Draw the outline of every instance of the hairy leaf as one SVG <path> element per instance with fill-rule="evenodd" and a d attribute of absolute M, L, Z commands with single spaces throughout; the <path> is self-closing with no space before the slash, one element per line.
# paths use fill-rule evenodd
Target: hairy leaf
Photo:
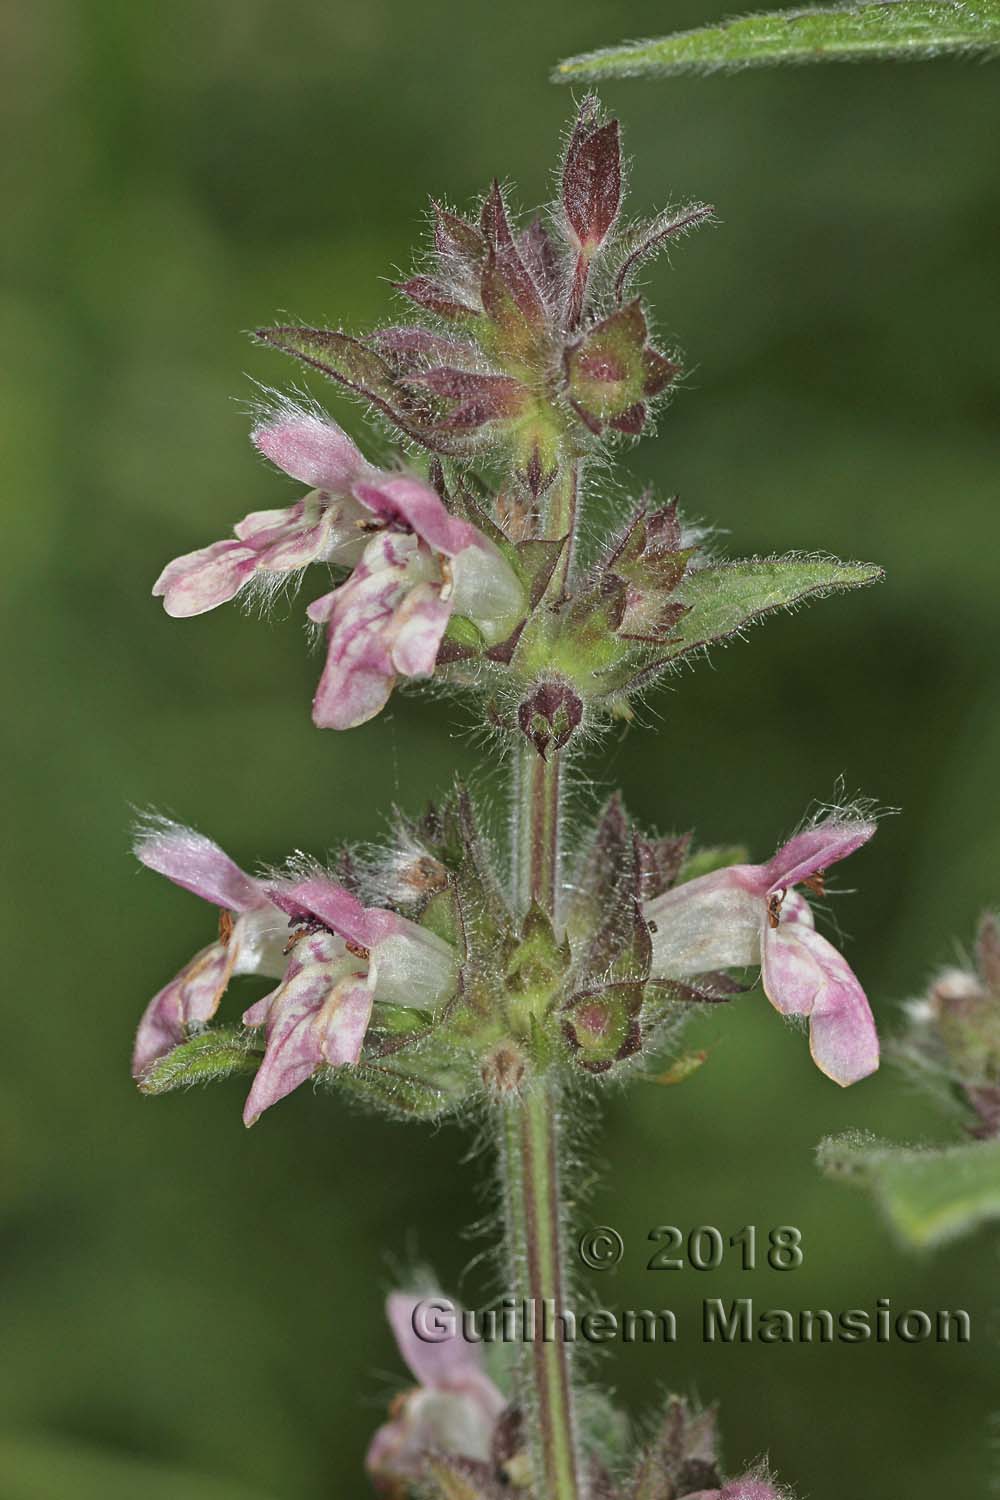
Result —
<path fill-rule="evenodd" d="M 731 638 L 766 615 L 833 592 L 863 587 L 883 577 L 882 569 L 874 565 L 841 562 L 824 556 L 792 556 L 784 558 L 749 559 L 710 566 L 684 575 L 672 597 L 689 610 L 675 625 L 672 640 L 657 653 L 661 661 L 673 660 L 699 648 Z"/>
<path fill-rule="evenodd" d="M 353 391 L 378 404 L 386 406 L 397 397 L 392 371 L 383 359 L 359 340 L 338 331 L 287 325 L 257 330 L 256 337 L 261 341 L 297 358 Z"/>
<path fill-rule="evenodd" d="M 395 370 L 370 344 L 335 330 L 287 325 L 256 330 L 255 338 L 315 369 L 376 408 L 404 434 L 433 451 L 447 451 L 450 445 L 443 436 L 434 434 L 428 429 L 434 415 L 429 408 L 420 405 L 411 391 L 398 384 Z"/>
<path fill-rule="evenodd" d="M 139 1086 L 143 1093 L 157 1095 L 236 1074 L 252 1074 L 256 1072 L 264 1052 L 256 1047 L 253 1035 L 234 1028 L 212 1028 L 188 1039 L 154 1062 L 141 1079 Z"/>
<path fill-rule="evenodd" d="M 336 1087 L 358 1098 L 376 1105 L 382 1110 L 401 1118 L 435 1119 L 460 1100 L 462 1081 L 456 1070 L 443 1070 L 440 1076 L 423 1074 L 380 1063 L 330 1070 L 329 1081 Z"/>
<path fill-rule="evenodd" d="M 966 1143 L 942 1149 L 903 1147 L 868 1137 L 846 1136 L 825 1140 L 818 1149 L 819 1167 L 830 1176 L 846 1179 L 869 1189 L 899 1235 L 909 1244 L 926 1249 L 970 1232 L 988 1220 L 1000 1219 L 1000 1140 Z"/>
<path fill-rule="evenodd" d="M 921 59 L 950 54 L 993 54 L 1000 49 L 1000 3 L 996 0 L 975 0 L 971 4 L 934 0 L 881 0 L 877 3 L 794 10 L 752 15 L 654 40 L 632 42 L 567 59 L 557 66 L 553 79 L 564 82 L 599 82 L 608 78 L 672 76 L 679 73 L 730 70 L 773 64 L 863 59 Z"/>

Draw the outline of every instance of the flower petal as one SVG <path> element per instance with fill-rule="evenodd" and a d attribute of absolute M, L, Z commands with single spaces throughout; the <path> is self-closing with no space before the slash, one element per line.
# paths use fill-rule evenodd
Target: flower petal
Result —
<path fill-rule="evenodd" d="M 420 1386 L 405 1395 L 393 1409 L 393 1419 L 377 1430 L 366 1456 L 366 1467 L 375 1478 L 396 1481 L 419 1478 L 427 1452 L 436 1451 L 480 1461 L 490 1458 L 495 1425 L 507 1402 L 485 1373 L 481 1345 L 465 1340 L 459 1331 L 440 1342 L 422 1339 L 415 1330 L 414 1313 L 430 1298 L 397 1291 L 386 1300 L 388 1317 L 401 1354 Z M 456 1305 L 443 1297 L 437 1305 L 450 1311 Z"/>
<path fill-rule="evenodd" d="M 474 526 L 450 514 L 437 494 L 430 486 L 419 480 L 401 475 L 396 477 L 367 480 L 355 485 L 353 494 L 370 510 L 389 523 L 403 524 L 414 532 L 435 552 L 453 557 L 466 547 L 478 545 L 483 538 Z"/>
<path fill-rule="evenodd" d="M 396 674 L 387 668 L 387 657 L 380 644 L 369 638 L 357 644 L 349 653 L 340 648 L 333 656 L 334 644 L 331 640 L 331 650 L 313 701 L 312 718 L 317 727 L 345 730 L 364 724 L 379 714 L 388 702 L 396 681 Z"/>
<path fill-rule="evenodd" d="M 251 546 L 238 540 L 227 540 L 217 542 L 173 560 L 164 568 L 153 587 L 153 597 L 163 597 L 166 613 L 174 618 L 189 618 L 210 610 L 234 597 L 253 574 L 257 565 L 257 551 Z"/>
<path fill-rule="evenodd" d="M 375 998 L 395 1005 L 429 1009 L 435 1009 L 454 989 L 456 972 L 456 954 L 452 946 L 434 933 L 414 922 L 391 913 L 379 913 L 393 920 L 393 926 L 384 930 L 376 945 L 372 945 L 375 980 Z M 371 922 L 375 914 L 370 909 L 366 914 Z"/>
<path fill-rule="evenodd" d="M 365 908 L 355 895 L 329 877 L 316 875 L 300 881 L 276 884 L 269 892 L 274 902 L 293 919 L 313 916 L 344 939 L 369 949 L 405 925 L 404 919 L 389 911 L 378 908 Z"/>
<path fill-rule="evenodd" d="M 467 547 L 456 555 L 452 564 L 453 590 L 450 602 L 452 611 L 474 621 L 489 644 L 496 644 L 508 637 L 526 612 L 527 602 L 523 585 L 499 550 L 484 538 L 480 538 L 478 544 Z"/>
<path fill-rule="evenodd" d="M 389 1482 L 388 1494 L 411 1494 L 411 1482 L 425 1477 L 427 1454 L 444 1453 L 472 1462 L 488 1477 L 493 1466 L 487 1467 L 496 1419 L 471 1392 L 417 1387 L 402 1397 L 398 1414 L 375 1433 L 366 1456 L 366 1467 L 375 1480 Z M 398 1489 L 402 1480 L 405 1489 Z"/>
<path fill-rule="evenodd" d="M 652 977 L 682 979 L 713 970 L 759 963 L 762 899 L 752 887 L 756 866 L 732 866 L 683 883 L 644 904 L 644 914 L 652 932 Z"/>
<path fill-rule="evenodd" d="M 369 469 L 361 453 L 342 429 L 333 420 L 293 408 L 258 424 L 250 436 L 257 449 L 288 475 L 312 488 L 341 492 Z"/>
<path fill-rule="evenodd" d="M 504 1398 L 486 1377 L 481 1344 L 466 1340 L 458 1328 L 453 1336 L 435 1342 L 420 1338 L 414 1327 L 414 1315 L 417 1309 L 431 1300 L 427 1294 L 419 1295 L 399 1291 L 389 1294 L 386 1305 L 387 1316 L 400 1352 L 415 1379 L 426 1388 L 455 1390 L 470 1389 L 482 1394 L 497 1416 L 505 1405 Z M 439 1298 L 441 1305 L 460 1313 L 460 1309 L 451 1299 Z"/>
<path fill-rule="evenodd" d="M 294 920 L 317 919 L 342 939 L 369 951 L 371 963 L 370 975 L 375 999 L 397 1005 L 431 1009 L 440 1002 L 454 985 L 455 955 L 452 945 L 419 924 L 383 908 L 365 908 L 353 894 L 326 876 L 316 875 L 297 882 L 280 883 L 269 889 L 271 900 Z"/>
<path fill-rule="evenodd" d="M 411 616 L 404 607 L 408 594 L 424 585 L 443 587 L 439 564 L 416 537 L 385 531 L 372 538 L 350 580 L 311 606 L 308 613 L 314 621 L 328 620 L 329 639 L 327 660 L 314 701 L 313 718 L 317 726 L 344 729 L 363 723 L 379 712 L 388 699 L 400 669 L 393 657 L 399 631 L 404 635 L 402 654 L 405 663 L 427 669 L 428 623 L 425 612 L 416 611 L 413 655 L 406 648 Z M 435 622 L 443 634 L 447 616 Z"/>
<path fill-rule="evenodd" d="M 215 943 L 202 950 L 150 1001 L 140 1021 L 133 1050 L 132 1067 L 133 1077 L 140 1079 L 151 1064 L 184 1040 L 191 1026 L 207 1023 L 215 1014 L 232 972 L 237 950 L 236 943 Z"/>
<path fill-rule="evenodd" d="M 410 590 L 396 609 L 393 616 L 391 657 L 393 665 L 401 675 L 417 678 L 428 677 L 433 674 L 439 649 L 451 615 L 451 605 L 443 600 L 440 587 L 429 583 L 422 583 Z"/>
<path fill-rule="evenodd" d="M 234 527 L 236 535 L 254 547 L 257 557 L 257 566 L 272 571 L 288 571 L 304 567 L 324 555 L 330 528 L 325 491 L 312 491 L 309 495 L 286 509 L 251 513 Z"/>
<path fill-rule="evenodd" d="M 787 889 L 780 905 L 779 917 L 782 925 L 791 922 L 799 923 L 811 927 L 815 927 L 815 919 L 812 908 L 809 902 L 799 891 L 792 889 Z"/>
<path fill-rule="evenodd" d="M 262 887 L 235 864 L 215 842 L 182 825 L 163 820 L 140 832 L 134 846 L 135 855 L 146 866 L 207 901 L 233 912 L 245 912 L 267 904 L 267 898 Z"/>
<path fill-rule="evenodd" d="M 265 1055 L 246 1101 L 243 1118 L 248 1128 L 268 1108 L 308 1080 L 320 1066 L 349 1064 L 358 1061 L 370 1016 L 373 996 L 368 974 L 358 971 L 358 960 L 345 952 L 342 941 L 325 933 L 312 934 L 300 944 L 283 984 L 273 993 L 266 1008 L 260 1003 L 245 1014 L 244 1021 L 251 1025 L 266 1019 L 267 1035 Z"/>
<path fill-rule="evenodd" d="M 765 991 L 775 1008 L 784 1013 L 810 1016 L 810 1051 L 820 1071 L 844 1087 L 873 1073 L 879 1066 L 879 1041 L 869 1005 L 860 984 L 843 955 L 810 926 L 800 921 L 781 922 L 777 929 L 766 929 L 763 940 L 762 977 Z"/>
<path fill-rule="evenodd" d="M 261 975 L 269 978 L 280 979 L 287 972 L 288 960 L 285 950 L 288 937 L 288 926 L 282 911 L 269 902 L 237 916 L 229 942 L 235 946 L 234 975 Z"/>
<path fill-rule="evenodd" d="M 765 867 L 769 891 L 790 887 L 805 880 L 852 854 L 875 834 L 877 825 L 874 821 L 833 817 L 800 832 L 779 849 Z"/>

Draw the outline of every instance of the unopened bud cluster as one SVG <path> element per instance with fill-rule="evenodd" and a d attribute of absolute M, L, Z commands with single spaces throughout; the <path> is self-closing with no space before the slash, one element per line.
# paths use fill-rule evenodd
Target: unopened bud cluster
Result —
<path fill-rule="evenodd" d="M 933 1078 L 945 1080 L 966 1112 L 968 1133 L 981 1139 L 1000 1138 L 1000 917 L 988 912 L 980 921 L 972 963 L 967 967 L 952 967 L 942 972 L 932 983 L 925 999 L 909 1005 L 910 1028 L 897 1051 L 903 1061 L 913 1063 Z"/>

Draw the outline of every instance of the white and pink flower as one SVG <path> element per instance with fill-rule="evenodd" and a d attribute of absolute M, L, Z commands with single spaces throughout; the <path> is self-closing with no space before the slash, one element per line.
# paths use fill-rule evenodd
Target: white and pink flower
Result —
<path fill-rule="evenodd" d="M 318 1069 L 358 1063 L 375 1001 L 433 1011 L 453 990 L 456 972 L 455 953 L 448 943 L 411 921 L 383 908 L 365 908 L 355 896 L 325 875 L 317 874 L 300 881 L 276 884 L 269 889 L 270 897 L 299 928 L 281 985 L 246 1011 L 242 1019 L 248 1027 L 265 1026 L 266 1050 L 246 1102 L 243 1123 L 251 1126 L 263 1112 L 312 1077 Z"/>
<path fill-rule="evenodd" d="M 441 643 L 453 613 L 473 620 L 489 645 L 508 637 L 524 610 L 524 593 L 521 583 L 498 549 L 470 523 L 449 515 L 437 494 L 420 480 L 397 476 L 356 485 L 354 494 L 380 524 L 348 581 L 308 607 L 311 620 L 328 625 L 328 658 L 313 705 L 313 720 L 321 727 L 345 729 L 367 721 L 383 709 L 399 676 L 425 679 L 433 673 Z"/>
<path fill-rule="evenodd" d="M 253 579 L 273 584 L 317 561 L 351 566 L 362 553 L 366 538 L 361 527 L 366 511 L 351 495 L 352 484 L 375 473 L 337 423 L 289 406 L 272 419 L 256 425 L 251 438 L 258 450 L 289 476 L 311 487 L 309 494 L 289 507 L 250 513 L 234 527 L 234 539 L 223 540 L 173 560 L 162 572 L 153 587 L 154 597 L 163 597 L 166 612 L 176 618 L 190 617 L 212 609 L 238 595 Z"/>
<path fill-rule="evenodd" d="M 415 1320 L 425 1299 L 411 1293 L 395 1292 L 387 1300 L 387 1315 L 401 1355 L 418 1384 L 393 1403 L 391 1419 L 377 1430 L 367 1452 L 366 1466 L 377 1487 L 392 1493 L 420 1477 L 427 1455 L 444 1454 L 483 1463 L 489 1460 L 496 1424 L 506 1405 L 505 1398 L 485 1373 L 481 1345 L 465 1341 L 458 1327 L 441 1341 L 427 1342 L 415 1330 Z"/>
<path fill-rule="evenodd" d="M 860 983 L 839 951 L 816 931 L 810 903 L 794 888 L 801 884 L 820 890 L 822 872 L 866 843 L 875 832 L 876 823 L 859 818 L 833 816 L 794 836 L 764 865 L 734 865 L 681 884 L 647 903 L 644 909 L 652 930 L 653 975 L 681 980 L 717 969 L 760 964 L 764 991 L 779 1013 L 809 1017 L 811 1054 L 819 1069 L 844 1087 L 874 1072 L 879 1065 L 879 1043 L 869 1004 Z"/>
<path fill-rule="evenodd" d="M 444 633 L 453 614 L 472 620 L 488 647 L 507 638 L 523 616 L 526 602 L 522 581 L 494 543 L 471 524 L 450 514 L 435 491 L 420 479 L 375 470 L 336 423 L 310 412 L 288 407 L 255 428 L 252 437 L 258 449 L 288 475 L 312 487 L 305 497 L 286 509 L 250 513 L 234 529 L 234 536 L 173 560 L 162 572 L 152 590 L 174 618 L 201 614 L 236 596 L 250 584 L 275 585 L 317 562 L 353 570 L 347 581 L 309 606 L 309 618 L 328 627 L 328 658 L 314 702 L 314 719 L 318 726 L 345 729 L 365 722 L 381 711 L 399 677 L 426 678 L 433 674 Z"/>
<path fill-rule="evenodd" d="M 242 871 L 214 842 L 180 825 L 162 822 L 142 833 L 135 846 L 140 862 L 220 908 L 219 938 L 202 950 L 149 1003 L 139 1025 L 133 1056 L 133 1075 L 140 1080 L 159 1059 L 212 1020 L 233 975 L 257 974 L 281 983 L 243 1014 L 246 1027 L 265 1027 L 265 1052 L 246 1102 L 243 1121 L 251 1126 L 261 1113 L 324 1068 L 358 1063 L 375 1001 L 431 1011 L 453 992 L 456 972 L 455 951 L 439 937 L 391 911 L 364 907 L 356 897 L 321 871 L 302 879 L 262 883 Z"/>

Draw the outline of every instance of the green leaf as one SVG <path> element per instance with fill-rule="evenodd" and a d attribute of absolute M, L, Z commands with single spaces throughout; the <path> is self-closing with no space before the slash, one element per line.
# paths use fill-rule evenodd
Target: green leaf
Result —
<path fill-rule="evenodd" d="M 427 1030 L 433 1023 L 434 1018 L 431 1012 L 414 1007 L 378 1002 L 373 1006 L 370 1025 L 372 1029 L 390 1036 L 405 1036 Z"/>
<path fill-rule="evenodd" d="M 413 396 L 398 385 L 392 368 L 378 353 L 358 340 L 340 331 L 287 325 L 258 329 L 255 334 L 257 340 L 299 360 L 366 401 L 383 413 L 401 432 L 429 448 L 445 450 L 449 445 L 434 440 L 423 429 L 431 414 Z"/>
<path fill-rule="evenodd" d="M 682 72 L 712 72 L 773 64 L 862 59 L 921 59 L 950 54 L 994 54 L 1000 47 L 1000 3 L 996 0 L 979 0 L 972 4 L 947 3 L 943 0 L 882 0 L 878 3 L 785 11 L 752 15 L 654 40 L 640 41 L 569 58 L 558 65 L 553 76 L 556 81 L 600 83 L 604 79 L 634 77 L 669 77 Z"/>
<path fill-rule="evenodd" d="M 172 1051 L 154 1062 L 139 1082 L 140 1090 L 145 1094 L 158 1095 L 197 1084 L 209 1082 L 235 1074 L 255 1074 L 264 1053 L 255 1047 L 253 1036 L 236 1028 L 214 1028 L 205 1031 L 176 1046 Z"/>
<path fill-rule="evenodd" d="M 286 325 L 256 330 L 256 338 L 316 369 L 356 393 L 386 408 L 395 401 L 397 394 L 392 369 L 379 355 L 356 339 L 339 331 Z"/>
<path fill-rule="evenodd" d="M 692 571 L 684 576 L 672 597 L 689 610 L 677 623 L 669 641 L 656 648 L 659 662 L 672 661 L 688 653 L 731 638 L 766 615 L 833 592 L 859 588 L 883 578 L 883 570 L 875 565 L 842 562 L 825 556 L 795 555 L 784 558 L 750 559 L 719 564 Z"/>
<path fill-rule="evenodd" d="M 446 631 L 446 638 L 458 646 L 475 652 L 480 653 L 485 643 L 482 633 L 473 621 L 463 616 L 453 614 L 450 619 Z"/>
<path fill-rule="evenodd" d="M 989 1220 L 1000 1219 L 1000 1140 L 966 1143 L 942 1149 L 904 1147 L 866 1137 L 851 1135 L 824 1140 L 818 1149 L 818 1163 L 825 1174 L 853 1182 L 870 1190 L 898 1234 L 913 1247 L 928 1248 L 968 1233 Z"/>
<path fill-rule="evenodd" d="M 422 1076 L 415 1071 L 408 1071 L 385 1064 L 362 1064 L 329 1070 L 328 1079 L 331 1084 L 399 1118 L 436 1119 L 461 1100 L 464 1090 L 464 1080 L 457 1068 L 447 1066 L 430 1076 Z M 413 1059 L 415 1068 L 421 1065 L 421 1058 Z"/>

